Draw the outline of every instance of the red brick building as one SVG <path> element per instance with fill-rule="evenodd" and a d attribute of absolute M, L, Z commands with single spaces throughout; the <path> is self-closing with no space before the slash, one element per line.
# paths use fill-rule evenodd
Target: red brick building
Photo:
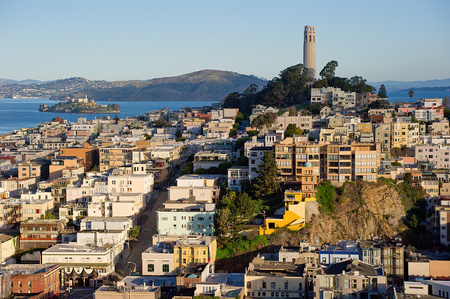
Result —
<path fill-rule="evenodd" d="M 20 225 L 20 237 L 19 246 L 21 250 L 25 250 L 33 248 L 48 248 L 54 245 L 54 244 L 61 243 L 62 235 L 69 234 L 74 232 L 73 228 L 67 229 L 65 220 L 51 219 L 37 219 L 35 220 L 31 220 L 27 222 L 22 222 Z"/>
<path fill-rule="evenodd" d="M 58 265 L 44 264 L 46 265 L 38 264 L 11 264 L 0 267 L 1 291 L 4 296 L 8 294 L 20 296 L 21 295 L 36 295 L 35 298 L 58 298 L 60 286 L 60 266 Z"/>

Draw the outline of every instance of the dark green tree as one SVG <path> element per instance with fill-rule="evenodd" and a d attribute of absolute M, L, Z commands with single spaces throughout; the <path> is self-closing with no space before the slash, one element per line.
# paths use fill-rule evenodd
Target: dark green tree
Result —
<path fill-rule="evenodd" d="M 242 157 L 237 158 L 236 162 L 236 166 L 249 166 L 249 161 L 248 157 L 244 156 L 240 156 Z"/>
<path fill-rule="evenodd" d="M 278 169 L 275 160 L 273 151 L 267 151 L 263 158 L 263 162 L 259 165 L 257 170 L 258 176 L 252 181 L 250 190 L 251 190 L 253 199 L 259 199 L 275 193 L 280 189 L 276 180 L 278 172 Z"/>
<path fill-rule="evenodd" d="M 381 98 L 387 98 L 386 88 L 385 88 L 384 84 L 381 84 L 379 89 L 378 92 L 378 96 Z"/>
<path fill-rule="evenodd" d="M 304 131 L 299 128 L 294 124 L 289 124 L 286 129 L 285 132 L 285 137 L 293 137 L 295 135 L 302 135 Z"/>
<path fill-rule="evenodd" d="M 236 140 L 235 145 L 235 150 L 237 151 L 244 148 L 244 143 L 251 139 L 250 138 L 250 137 L 243 137 Z"/>
<path fill-rule="evenodd" d="M 224 163 L 220 163 L 218 167 L 219 174 L 223 174 L 226 175 L 227 173 L 228 168 L 229 168 L 233 165 L 229 162 L 222 162 Z"/>
<path fill-rule="evenodd" d="M 177 130 L 175 134 L 176 139 L 177 138 L 182 137 L 182 132 L 179 130 Z"/>
<path fill-rule="evenodd" d="M 338 67 L 338 62 L 334 60 L 328 62 L 322 70 L 321 69 L 320 76 L 324 79 L 331 80 L 335 75 L 336 68 Z"/>

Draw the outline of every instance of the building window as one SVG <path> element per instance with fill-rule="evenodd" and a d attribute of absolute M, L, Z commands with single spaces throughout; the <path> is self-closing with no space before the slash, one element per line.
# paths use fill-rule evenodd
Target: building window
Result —
<path fill-rule="evenodd" d="M 266 289 L 266 282 L 263 281 L 262 284 L 262 288 L 265 289 Z"/>
<path fill-rule="evenodd" d="M 31 288 L 31 281 L 28 281 L 28 287 Z"/>
<path fill-rule="evenodd" d="M 276 283 L 275 282 L 271 282 L 271 289 L 276 289 Z"/>
<path fill-rule="evenodd" d="M 165 273 L 169 272 L 169 264 L 163 264 L 162 269 L 163 272 Z"/>
<path fill-rule="evenodd" d="M 148 264 L 147 269 L 148 272 L 154 272 L 154 264 Z"/>
<path fill-rule="evenodd" d="M 251 282 L 249 282 L 251 281 L 247 282 L 247 288 L 250 289 L 251 289 Z"/>

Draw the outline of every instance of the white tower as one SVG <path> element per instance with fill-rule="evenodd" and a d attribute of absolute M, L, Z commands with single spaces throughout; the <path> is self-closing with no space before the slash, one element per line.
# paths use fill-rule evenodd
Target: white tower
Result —
<path fill-rule="evenodd" d="M 315 27 L 313 26 L 305 26 L 304 35 L 304 50 L 303 55 L 304 53 L 303 61 L 304 67 L 308 69 L 308 77 L 313 80 L 315 80 L 316 76 L 316 50 L 315 31 Z"/>

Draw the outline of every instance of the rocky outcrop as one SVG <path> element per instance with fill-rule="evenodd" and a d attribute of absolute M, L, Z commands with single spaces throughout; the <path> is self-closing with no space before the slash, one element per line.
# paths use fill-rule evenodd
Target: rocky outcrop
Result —
<path fill-rule="evenodd" d="M 394 236 L 406 229 L 402 220 L 406 215 L 404 206 L 400 195 L 395 186 L 385 182 L 374 183 L 364 182 L 348 182 L 342 187 L 338 189 L 340 194 L 335 205 L 335 212 L 331 215 L 322 213 L 313 218 L 309 224 L 310 227 L 299 232 L 313 242 L 315 237 L 318 237 L 321 243 L 335 243 L 339 240 L 348 239 L 346 240 L 370 239 L 376 236 L 383 237 Z"/>

